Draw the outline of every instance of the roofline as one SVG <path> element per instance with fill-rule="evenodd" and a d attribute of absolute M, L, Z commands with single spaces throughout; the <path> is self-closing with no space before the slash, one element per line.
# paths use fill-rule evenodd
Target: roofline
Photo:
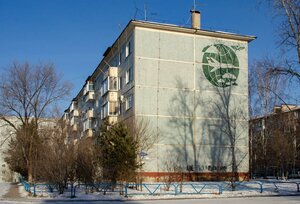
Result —
<path fill-rule="evenodd" d="M 195 34 L 205 36 L 215 37 L 228 39 L 244 41 L 250 42 L 256 39 L 257 38 L 256 36 L 242 35 L 227 32 L 215 31 L 210 31 L 208 30 L 191 28 L 183 27 L 176 25 L 168 24 L 164 24 L 146 21 L 141 21 L 133 20 L 129 22 L 136 26 L 148 28 L 164 30 L 169 31 L 179 32 L 191 34 Z"/>
<path fill-rule="evenodd" d="M 297 106 L 297 107 L 288 111 L 285 111 L 277 113 L 272 112 L 262 116 L 256 116 L 252 118 L 249 119 L 249 122 L 257 120 L 259 120 L 272 116 L 276 115 L 289 113 L 293 112 L 298 111 L 300 110 L 300 107 Z M 274 107 L 276 107 L 275 105 Z"/>

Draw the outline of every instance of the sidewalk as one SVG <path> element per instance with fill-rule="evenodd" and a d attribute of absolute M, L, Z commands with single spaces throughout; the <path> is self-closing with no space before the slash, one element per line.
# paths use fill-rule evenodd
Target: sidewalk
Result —
<path fill-rule="evenodd" d="M 8 199 L 21 199 L 21 196 L 19 192 L 19 188 L 18 183 L 11 183 L 11 186 L 9 190 L 3 197 L 3 198 Z"/>

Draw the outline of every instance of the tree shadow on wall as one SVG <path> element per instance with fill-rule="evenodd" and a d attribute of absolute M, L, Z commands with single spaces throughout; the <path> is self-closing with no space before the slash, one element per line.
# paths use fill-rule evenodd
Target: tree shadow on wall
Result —
<path fill-rule="evenodd" d="M 230 187 L 234 190 L 236 186 L 236 182 L 240 179 L 238 174 L 242 169 L 242 165 L 247 158 L 248 154 L 248 142 L 247 138 L 248 128 L 247 110 L 243 110 L 243 100 L 241 100 L 241 96 L 233 92 L 234 87 L 235 86 L 231 85 L 226 87 L 215 87 L 214 89 L 215 97 L 211 101 L 211 112 L 212 118 L 215 118 L 215 123 L 217 132 L 214 133 L 209 136 L 211 144 L 216 147 L 211 149 L 211 153 L 212 163 L 217 165 L 217 172 L 225 172 L 229 173 L 225 179 L 229 180 L 231 184 Z"/>
<path fill-rule="evenodd" d="M 198 172 L 209 173 L 204 177 L 192 178 L 191 176 L 189 179 L 205 180 L 210 179 L 216 180 L 223 179 L 227 179 L 234 183 L 238 178 L 238 167 L 246 157 L 249 151 L 242 150 L 238 144 L 245 139 L 242 132 L 247 130 L 246 112 L 242 110 L 238 104 L 234 106 L 231 98 L 232 94 L 232 87 L 220 88 L 215 88 L 210 96 L 186 88 L 187 86 L 179 77 L 176 80 L 177 93 L 171 98 L 168 112 L 171 117 L 168 122 L 169 127 L 173 134 L 169 134 L 168 140 L 172 142 L 172 152 L 174 152 L 174 157 L 178 158 L 176 166 L 179 162 L 182 170 L 189 173 L 200 173 Z M 230 175 L 229 178 L 224 178 L 224 175 Z"/>
<path fill-rule="evenodd" d="M 185 85 L 180 78 L 176 78 L 176 83 L 177 91 L 175 95 L 171 97 L 170 103 L 168 111 L 170 116 L 173 116 L 168 120 L 168 125 L 172 132 L 169 136 L 168 140 L 172 142 L 172 152 L 174 153 L 174 157 L 178 158 L 176 165 L 180 164 L 181 170 L 189 173 L 193 172 L 198 171 L 199 167 L 199 159 L 200 153 L 199 142 L 198 142 L 195 134 L 196 118 L 195 112 L 201 104 L 195 95 L 194 91 L 188 89 L 186 83 Z"/>

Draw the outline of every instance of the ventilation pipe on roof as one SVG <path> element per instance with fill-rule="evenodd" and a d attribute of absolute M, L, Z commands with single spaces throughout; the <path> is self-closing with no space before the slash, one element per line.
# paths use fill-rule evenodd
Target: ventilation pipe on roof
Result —
<path fill-rule="evenodd" d="M 192 10 L 190 11 L 191 13 L 191 17 L 192 21 L 191 19 L 192 24 L 192 28 L 196 29 L 200 29 L 200 12 L 196 10 Z"/>

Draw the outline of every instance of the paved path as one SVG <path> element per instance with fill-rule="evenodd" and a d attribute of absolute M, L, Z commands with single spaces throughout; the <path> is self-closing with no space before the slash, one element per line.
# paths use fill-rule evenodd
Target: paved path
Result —
<path fill-rule="evenodd" d="M 10 199 L 20 199 L 21 197 L 20 193 L 19 192 L 19 188 L 18 183 L 11 183 L 11 185 L 9 191 L 4 195 L 3 196 L 4 200 L 5 198 Z"/>

